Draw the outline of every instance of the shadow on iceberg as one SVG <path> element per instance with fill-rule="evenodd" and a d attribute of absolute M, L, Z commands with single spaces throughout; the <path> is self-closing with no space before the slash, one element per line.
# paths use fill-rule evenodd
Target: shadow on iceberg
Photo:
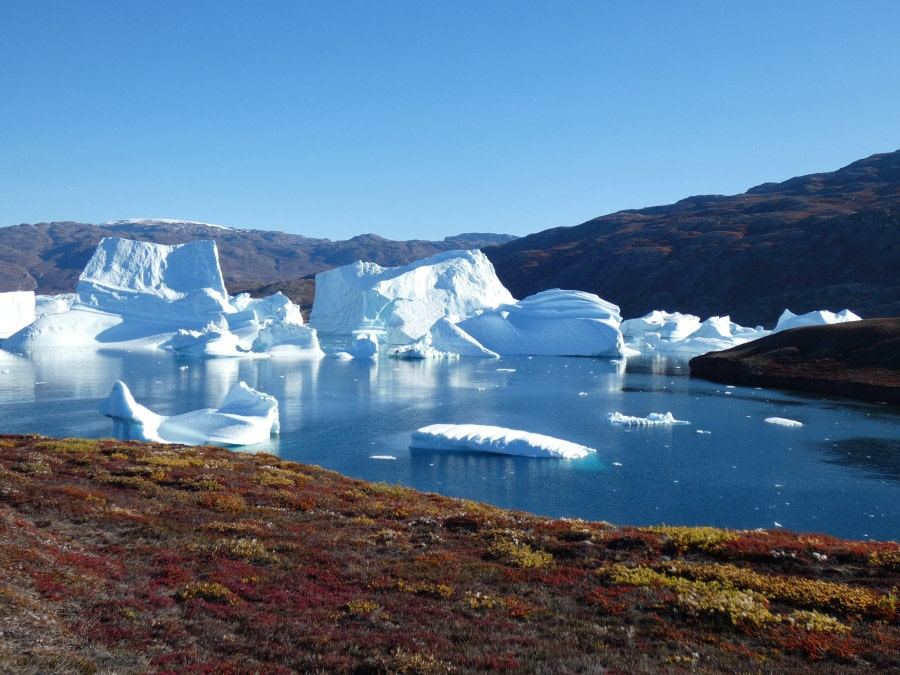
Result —
<path fill-rule="evenodd" d="M 272 396 L 259 392 L 240 382 L 231 389 L 218 409 L 202 409 L 172 416 L 164 416 L 153 412 L 135 401 L 128 387 L 122 381 L 116 381 L 109 395 L 98 407 L 99 412 L 113 419 L 113 434 L 117 439 L 167 443 L 198 444 L 247 445 L 265 441 L 274 433 L 279 433 L 278 401 Z"/>

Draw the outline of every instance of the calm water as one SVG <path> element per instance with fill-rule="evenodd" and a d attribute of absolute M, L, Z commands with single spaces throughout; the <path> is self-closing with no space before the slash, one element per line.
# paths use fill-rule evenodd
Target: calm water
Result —
<path fill-rule="evenodd" d="M 92 437 L 110 436 L 113 425 L 95 409 L 117 378 L 126 382 L 139 402 L 164 415 L 217 406 L 238 379 L 279 399 L 283 433 L 269 442 L 246 449 L 273 452 L 289 460 L 317 464 L 357 478 L 403 484 L 420 489 L 553 516 L 567 516 L 629 524 L 702 524 L 733 528 L 782 527 L 854 538 L 900 539 L 900 408 L 744 387 L 731 388 L 688 378 L 684 362 L 646 359 L 616 365 L 604 360 L 546 357 L 407 362 L 384 358 L 376 364 L 325 359 L 315 362 L 240 359 L 188 360 L 162 353 L 76 352 L 62 350 L 26 357 L 0 352 L 0 432 Z M 574 461 L 408 450 L 411 431 L 438 422 L 491 424 L 548 434 L 596 448 L 597 455 Z M 625 428 L 608 425 L 606 414 L 615 411 L 638 416 L 667 411 L 693 424 L 668 428 Z M 803 421 L 803 428 L 785 428 L 762 422 L 772 415 Z M 393 461 L 369 459 L 374 455 L 392 455 Z"/>

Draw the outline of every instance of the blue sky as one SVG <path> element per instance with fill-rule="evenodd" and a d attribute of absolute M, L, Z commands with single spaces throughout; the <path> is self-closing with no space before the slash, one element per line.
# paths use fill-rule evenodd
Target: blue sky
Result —
<path fill-rule="evenodd" d="M 874 153 L 900 149 L 900 2 L 609 2 L 501 0 L 305 1 L 8 0 L 0 4 L 0 225 L 57 220 L 93 222 L 135 217 L 179 218 L 339 239 L 370 231 L 390 238 L 440 238 L 466 230 L 524 234 L 579 222 L 617 210 L 668 203 L 692 194 L 735 194 L 762 182 L 833 169 Z"/>

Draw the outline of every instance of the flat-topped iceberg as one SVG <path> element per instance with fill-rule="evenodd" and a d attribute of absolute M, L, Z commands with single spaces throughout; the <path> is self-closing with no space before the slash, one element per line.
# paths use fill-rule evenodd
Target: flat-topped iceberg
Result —
<path fill-rule="evenodd" d="M 15 291 L 0 293 L 0 339 L 6 338 L 32 323 L 35 319 L 36 313 L 35 295 L 33 291 Z"/>
<path fill-rule="evenodd" d="M 166 416 L 157 414 L 135 401 L 128 387 L 122 381 L 115 381 L 109 396 L 100 404 L 98 411 L 113 419 L 115 437 L 120 439 L 167 443 L 198 444 L 249 445 L 267 440 L 272 434 L 279 432 L 278 402 L 274 397 L 257 391 L 240 381 L 231 389 L 218 409 L 201 409 L 178 415 Z"/>
<path fill-rule="evenodd" d="M 336 352 L 331 354 L 332 358 L 344 359 L 377 360 L 379 347 L 378 336 L 374 333 L 366 333 L 355 336 L 346 350 Z"/>
<path fill-rule="evenodd" d="M 117 238 L 103 238 L 80 276 L 77 288 L 77 305 L 127 317 L 132 316 L 159 321 L 175 322 L 181 327 L 202 327 L 219 316 L 234 311 L 229 303 L 219 263 L 215 241 L 200 241 L 170 246 Z"/>
<path fill-rule="evenodd" d="M 485 348 L 500 355 L 546 355 L 614 357 L 623 355 L 625 350 L 622 334 L 619 329 L 621 318 L 618 307 L 594 294 L 580 291 L 552 289 L 535 294 L 515 303 L 501 305 L 458 323 L 459 328 Z"/>
<path fill-rule="evenodd" d="M 246 350 L 241 348 L 238 336 L 230 331 L 226 322 L 222 321 L 218 323 L 212 321 L 200 331 L 182 329 L 160 346 L 170 349 L 180 356 L 206 357 L 233 357 L 245 355 Z"/>
<path fill-rule="evenodd" d="M 349 334 L 358 330 L 383 330 L 387 344 L 409 344 L 428 332 L 438 319 L 446 317 L 453 323 L 482 311 L 513 300 L 511 294 L 500 282 L 491 263 L 480 250 L 446 252 L 400 267 L 386 268 L 373 263 L 358 262 L 321 273 L 316 276 L 316 291 L 310 322 L 319 332 L 331 334 Z"/>
<path fill-rule="evenodd" d="M 540 434 L 494 426 L 470 424 L 434 424 L 419 429 L 413 433 L 410 447 L 414 449 L 464 451 L 473 451 L 532 457 L 545 457 L 569 459 L 581 458 L 596 451 L 591 448 L 563 440 Z"/>
<path fill-rule="evenodd" d="M 658 426 L 687 425 L 691 422 L 676 419 L 671 412 L 661 413 L 653 412 L 645 417 L 627 416 L 620 412 L 615 412 L 607 414 L 607 419 L 608 423 L 629 426 Z"/>
<path fill-rule="evenodd" d="M 764 420 L 767 423 L 776 425 L 780 426 L 791 427 L 802 427 L 803 423 L 802 422 L 786 418 L 778 417 L 769 417 Z"/>

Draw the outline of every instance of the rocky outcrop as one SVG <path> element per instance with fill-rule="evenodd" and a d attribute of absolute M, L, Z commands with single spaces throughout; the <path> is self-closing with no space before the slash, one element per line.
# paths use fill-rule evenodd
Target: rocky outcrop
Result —
<path fill-rule="evenodd" d="M 900 318 L 885 318 L 786 330 L 724 351 L 708 353 L 690 360 L 691 376 L 732 384 L 804 390 L 833 395 L 900 404 Z"/>

